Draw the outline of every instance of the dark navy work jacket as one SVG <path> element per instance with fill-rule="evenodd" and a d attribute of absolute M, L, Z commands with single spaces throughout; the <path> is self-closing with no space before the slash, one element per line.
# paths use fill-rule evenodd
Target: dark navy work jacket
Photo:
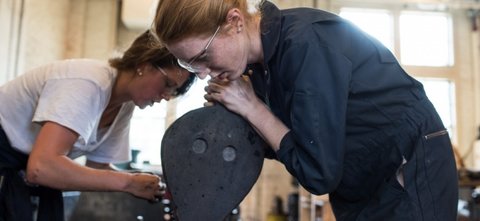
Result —
<path fill-rule="evenodd" d="M 277 157 L 292 175 L 296 177 L 301 185 L 313 194 L 324 194 L 329 193 L 334 202 L 342 202 L 333 205 L 341 212 L 342 203 L 367 201 L 379 186 L 382 181 L 394 175 L 404 158 L 408 160 L 412 153 L 412 147 L 420 135 L 416 120 L 430 114 L 436 115 L 435 111 L 428 100 L 421 84 L 406 73 L 401 67 L 391 52 L 378 41 L 360 30 L 349 22 L 331 13 L 315 9 L 303 8 L 280 10 L 270 2 L 262 3 L 261 37 L 264 55 L 264 65 L 260 67 L 263 73 L 252 75 L 252 82 L 256 92 L 268 105 L 273 113 L 290 128 L 290 132 L 282 139 Z M 259 66 L 250 64 L 251 69 Z M 420 103 L 426 103 L 420 109 Z"/>

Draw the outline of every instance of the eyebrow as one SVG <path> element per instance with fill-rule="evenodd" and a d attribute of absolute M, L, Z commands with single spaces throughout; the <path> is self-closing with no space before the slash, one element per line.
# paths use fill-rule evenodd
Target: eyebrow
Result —
<path fill-rule="evenodd" d="M 201 56 L 207 52 L 207 48 L 203 48 L 199 53 L 195 55 L 191 58 L 190 59 L 186 59 L 189 64 L 194 60 L 199 58 Z"/>

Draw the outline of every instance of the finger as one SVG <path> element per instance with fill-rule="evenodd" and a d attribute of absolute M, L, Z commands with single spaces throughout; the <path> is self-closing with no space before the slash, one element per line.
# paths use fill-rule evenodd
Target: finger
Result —
<path fill-rule="evenodd" d="M 159 184 L 158 188 L 154 193 L 153 198 L 149 200 L 149 202 L 154 203 L 156 203 L 160 201 L 163 197 L 166 191 L 166 187 L 162 187 L 162 186 L 163 185 Z"/>
<path fill-rule="evenodd" d="M 221 84 L 219 85 L 225 84 L 229 82 L 229 80 L 224 78 L 213 78 L 208 81 L 209 85 L 210 83 Z"/>
<path fill-rule="evenodd" d="M 214 84 L 210 84 L 205 88 L 207 89 L 205 89 L 207 93 L 220 93 L 223 89 L 224 91 L 225 86 L 223 85 L 221 85 L 213 83 Z"/>
<path fill-rule="evenodd" d="M 218 102 L 222 103 L 222 94 L 220 93 L 213 93 L 205 95 L 205 99 L 209 102 Z"/>
<path fill-rule="evenodd" d="M 152 199 L 148 200 L 148 202 L 152 204 L 157 203 L 161 200 L 160 199 L 159 197 L 155 197 Z"/>
<path fill-rule="evenodd" d="M 159 189 L 160 195 L 162 197 L 162 199 L 165 194 L 167 190 L 167 188 L 166 184 L 162 182 L 160 186 L 160 191 Z"/>
<path fill-rule="evenodd" d="M 207 93 L 213 93 L 218 92 L 219 89 L 220 91 L 221 86 L 219 85 L 214 85 L 216 86 L 210 85 L 208 85 L 204 87 L 204 91 Z"/>
<path fill-rule="evenodd" d="M 215 105 L 215 103 L 213 102 L 206 102 L 202 105 L 204 105 L 204 107 L 210 107 Z"/>
<path fill-rule="evenodd" d="M 156 189 L 153 193 L 153 195 L 150 195 L 149 199 L 148 197 L 148 202 L 152 203 L 156 203 L 160 201 L 162 198 L 164 194 L 162 193 L 166 192 L 159 189 Z"/>
<path fill-rule="evenodd" d="M 211 98 L 211 94 L 206 94 L 205 93 L 204 98 L 207 102 L 212 102 L 213 100 Z"/>
<path fill-rule="evenodd" d="M 242 75 L 243 80 L 247 82 L 251 81 L 250 80 L 250 79 L 249 75 Z"/>
<path fill-rule="evenodd" d="M 212 94 L 209 95 L 205 95 L 204 97 L 206 100 L 206 102 L 204 102 L 204 106 L 211 106 L 216 105 L 214 104 L 220 100 L 216 100 L 215 96 Z"/>
<path fill-rule="evenodd" d="M 165 192 L 163 191 L 159 189 L 159 190 L 156 191 L 154 195 L 155 198 L 160 198 L 164 195 L 161 193 Z"/>
<path fill-rule="evenodd" d="M 160 182 L 159 185 L 161 190 L 165 190 L 166 188 L 166 183 L 162 182 Z"/>
<path fill-rule="evenodd" d="M 208 102 L 212 102 L 214 103 L 222 100 L 220 99 L 223 97 L 222 93 L 209 93 L 211 94 L 206 94 L 204 95 L 204 99 Z"/>

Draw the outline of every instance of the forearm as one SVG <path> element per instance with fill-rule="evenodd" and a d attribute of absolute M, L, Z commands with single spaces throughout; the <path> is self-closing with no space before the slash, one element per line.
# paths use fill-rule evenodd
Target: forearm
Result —
<path fill-rule="evenodd" d="M 131 179 L 132 174 L 115 171 L 95 169 L 83 166 L 77 163 L 65 156 L 55 156 L 55 159 L 40 159 L 30 160 L 27 169 L 27 180 L 31 183 L 47 186 L 58 189 L 65 190 L 92 191 L 125 191 Z"/>
<path fill-rule="evenodd" d="M 81 165 L 68 158 L 67 155 L 78 136 L 78 134 L 71 130 L 53 122 L 46 122 L 43 126 L 38 136 L 28 160 L 27 167 L 27 181 L 34 184 L 42 185 L 62 190 L 95 191 L 118 191 L 130 193 L 138 197 L 150 200 L 153 200 L 161 194 L 160 187 L 160 178 L 156 175 L 141 173 L 134 174 L 107 169 L 109 164 L 103 164 L 102 169 L 89 168 Z"/>
<path fill-rule="evenodd" d="M 278 151 L 280 147 L 281 140 L 289 130 L 286 125 L 277 118 L 268 108 L 264 103 L 258 102 L 252 109 L 256 111 L 250 111 L 244 116 L 256 130 L 270 146 L 274 151 Z"/>

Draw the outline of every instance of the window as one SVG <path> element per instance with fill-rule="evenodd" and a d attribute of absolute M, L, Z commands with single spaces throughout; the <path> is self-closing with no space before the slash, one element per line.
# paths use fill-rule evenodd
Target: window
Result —
<path fill-rule="evenodd" d="M 401 13 L 400 18 L 400 46 L 402 64 L 408 65 L 425 66 L 453 66 L 453 53 L 452 34 L 450 20 L 447 14 L 443 13 L 436 13 L 416 12 L 406 11 Z"/>
<path fill-rule="evenodd" d="M 22 18 L 23 20 L 24 0 L 0 0 L 0 26 L 1 30 L 0 35 L 0 85 L 12 79 L 16 76 L 18 59 L 18 50 L 20 37 Z"/>
<path fill-rule="evenodd" d="M 205 80 L 196 79 L 196 80 L 188 92 L 184 95 L 174 100 L 167 102 L 163 101 L 152 106 L 142 110 L 138 108 L 135 109 L 131 122 L 130 139 L 131 149 L 141 150 L 137 157 L 137 163 L 146 163 L 158 165 L 161 164 L 160 154 L 161 150 L 161 142 L 165 131 L 174 120 L 191 110 L 202 107 L 204 102 L 203 95 L 205 94 L 204 89 L 207 81 Z"/>
<path fill-rule="evenodd" d="M 176 117 L 178 118 L 186 113 L 191 110 L 201 107 L 203 107 L 204 102 L 206 102 L 203 97 L 205 93 L 204 88 L 207 84 L 209 77 L 205 78 L 207 79 L 201 80 L 197 78 L 194 85 L 189 89 L 188 93 L 183 96 L 178 98 L 177 102 L 176 111 Z"/>
<path fill-rule="evenodd" d="M 388 10 L 371 9 L 345 8 L 341 8 L 340 16 L 349 20 L 363 30 L 369 34 L 377 39 L 393 52 L 394 47 L 393 28 L 393 19 L 391 14 Z"/>
<path fill-rule="evenodd" d="M 449 80 L 441 78 L 417 78 L 422 83 L 429 98 L 434 105 L 442 120 L 446 129 L 448 129 L 450 136 L 455 137 L 455 132 L 456 132 L 453 128 L 455 124 L 455 118 L 452 116 L 455 116 L 455 100 L 453 96 L 455 91 L 454 84 Z"/>
<path fill-rule="evenodd" d="M 134 112 L 131 122 L 130 137 L 130 144 L 131 149 L 139 150 L 140 151 L 137 157 L 137 162 L 140 163 L 147 162 L 151 164 L 160 164 L 160 146 L 162 137 L 166 128 L 167 105 L 166 101 L 165 102 L 157 103 L 151 107 L 147 107 L 142 110 L 137 107 Z"/>

